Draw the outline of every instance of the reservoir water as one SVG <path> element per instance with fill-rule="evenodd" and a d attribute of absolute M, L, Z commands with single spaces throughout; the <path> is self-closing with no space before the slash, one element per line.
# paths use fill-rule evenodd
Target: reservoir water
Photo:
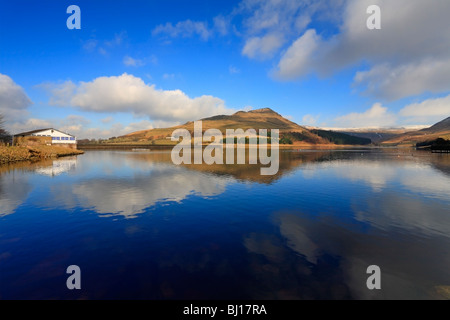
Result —
<path fill-rule="evenodd" d="M 313 151 L 281 151 L 279 172 L 274 176 L 261 176 L 259 165 L 173 165 L 169 150 L 88 150 L 84 155 L 34 163 L 18 163 L 0 167 L 0 299 L 328 299 L 450 299 L 450 155 L 392 149 L 372 150 Z M 68 290 L 66 268 L 75 264 L 81 269 L 81 290 Z M 381 274 L 381 290 L 369 290 L 367 268 L 372 265 L 380 266 Z"/>

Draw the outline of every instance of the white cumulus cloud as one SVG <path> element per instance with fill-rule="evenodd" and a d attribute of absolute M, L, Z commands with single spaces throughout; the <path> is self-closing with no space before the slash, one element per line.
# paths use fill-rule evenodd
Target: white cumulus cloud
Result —
<path fill-rule="evenodd" d="M 54 127 L 51 121 L 42 119 L 33 118 L 29 118 L 24 120 L 24 119 L 8 123 L 7 124 L 6 128 L 7 126 L 8 131 L 14 134 L 38 129 Z"/>
<path fill-rule="evenodd" d="M 262 37 L 252 37 L 246 41 L 246 43 L 242 51 L 242 54 L 247 56 L 251 58 L 264 58 L 272 56 L 276 50 L 280 48 L 284 42 L 282 34 L 269 34 Z"/>
<path fill-rule="evenodd" d="M 419 0 L 347 0 L 341 22 L 336 25 L 338 32 L 332 36 L 317 35 L 315 39 L 311 36 L 318 32 L 313 29 L 307 30 L 294 41 L 282 56 L 276 70 L 278 76 L 287 80 L 304 76 L 311 73 L 322 75 L 328 75 L 350 66 L 359 66 L 363 62 L 366 67 L 355 74 L 354 83 L 361 91 L 381 99 L 394 100 L 427 92 L 435 93 L 448 91 L 450 87 L 450 32 L 448 32 L 448 17 L 450 13 L 450 2 L 438 0 L 423 1 Z M 369 30 L 365 24 L 369 15 L 365 12 L 369 5 L 378 5 L 381 9 L 381 30 Z"/>
<path fill-rule="evenodd" d="M 13 121 L 21 118 L 27 115 L 27 109 L 32 103 L 32 102 L 25 92 L 23 88 L 17 84 L 8 76 L 0 73 L 0 113 L 4 116 L 6 121 Z"/>
<path fill-rule="evenodd" d="M 281 78 L 290 79 L 294 79 L 300 75 L 306 74 L 311 71 L 312 62 L 315 58 L 313 56 L 320 45 L 320 36 L 317 35 L 315 30 L 311 29 L 304 33 L 301 37 L 296 40 L 283 56 L 279 63 L 278 68 L 279 69 L 278 74 Z"/>
<path fill-rule="evenodd" d="M 54 83 L 52 82 L 46 82 L 38 85 L 35 87 L 45 90 L 51 94 L 49 101 L 49 105 L 54 106 L 70 106 L 70 98 L 74 95 L 77 85 L 70 80 L 68 80 L 63 82 L 62 81 Z"/>
<path fill-rule="evenodd" d="M 362 113 L 351 113 L 334 119 L 334 123 L 338 126 L 343 127 L 356 127 L 360 128 L 365 127 L 388 127 L 392 126 L 396 124 L 397 116 L 389 112 L 387 107 L 383 107 L 380 103 L 375 103 L 371 108 Z"/>
<path fill-rule="evenodd" d="M 242 53 L 250 58 L 269 58 L 275 54 L 291 37 L 296 37 L 303 32 L 314 19 L 330 21 L 334 22 L 341 11 L 341 8 L 344 1 L 338 0 L 326 2 L 318 0 L 243 0 L 235 10 L 234 14 L 242 16 L 242 35 L 246 41 Z"/>
<path fill-rule="evenodd" d="M 387 63 L 376 65 L 368 71 L 363 71 L 357 72 L 354 80 L 354 84 L 363 88 L 364 92 L 368 94 L 389 100 L 393 100 L 409 96 L 419 95 L 425 91 L 429 91 L 435 93 L 448 91 L 450 83 L 450 56 L 447 60 L 434 60 L 428 59 L 418 62 L 413 62 L 396 66 Z"/>
<path fill-rule="evenodd" d="M 406 106 L 400 110 L 399 115 L 408 119 L 408 122 L 415 122 L 428 123 L 433 124 L 446 118 L 450 116 L 450 95 L 440 98 L 426 100 L 419 103 L 414 103 Z"/>
<path fill-rule="evenodd" d="M 147 116 L 152 120 L 158 120 L 176 122 L 183 122 L 220 114 L 229 114 L 235 111 L 226 107 L 224 101 L 219 98 L 208 95 L 192 98 L 180 90 L 166 90 L 158 89 L 153 85 L 148 85 L 141 78 L 125 73 L 119 76 L 100 77 L 88 82 L 81 82 L 76 85 L 76 89 L 72 90 L 73 82 L 66 82 L 62 84 L 57 84 L 51 89 L 47 83 L 47 89 L 51 96 L 49 101 L 57 104 L 58 101 L 63 102 L 62 107 L 68 105 L 85 111 L 98 112 L 124 112 L 131 113 L 137 116 Z"/>

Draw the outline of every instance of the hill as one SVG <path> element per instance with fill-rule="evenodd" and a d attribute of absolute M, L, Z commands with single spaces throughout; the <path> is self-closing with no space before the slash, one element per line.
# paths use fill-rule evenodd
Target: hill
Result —
<path fill-rule="evenodd" d="M 413 126 L 393 128 L 330 128 L 325 128 L 307 127 L 308 129 L 313 130 L 326 130 L 346 134 L 351 136 L 369 139 L 373 142 L 372 143 L 378 144 L 383 141 L 389 140 L 406 133 L 420 130 L 428 127 L 419 125 L 417 126 Z"/>
<path fill-rule="evenodd" d="M 450 117 L 449 117 L 441 121 L 428 128 L 420 130 L 405 133 L 389 139 L 382 141 L 382 144 L 413 145 L 418 143 L 420 144 L 427 141 L 432 141 L 441 138 L 446 139 L 450 139 Z"/>
<path fill-rule="evenodd" d="M 371 142 L 363 139 L 356 139 L 348 135 L 340 134 L 338 139 L 334 133 L 314 132 L 287 119 L 269 108 L 247 111 L 240 111 L 230 115 L 219 115 L 202 119 L 202 130 L 204 131 L 212 128 L 219 129 L 224 135 L 227 129 L 236 129 L 240 128 L 244 130 L 251 128 L 256 130 L 263 129 L 280 129 L 280 143 L 298 146 L 324 145 L 349 144 L 366 144 Z M 174 130 L 179 129 L 187 129 L 193 136 L 194 128 L 194 122 L 190 121 L 182 125 L 166 128 L 151 129 L 135 132 L 116 138 L 108 140 L 108 143 L 128 143 L 141 144 L 164 145 L 176 144 L 169 139 Z"/>
<path fill-rule="evenodd" d="M 393 129 L 339 129 L 334 131 L 342 133 L 352 136 L 369 139 L 374 143 L 379 143 L 383 141 L 391 139 L 410 131 L 415 131 L 413 130 L 409 130 L 401 128 L 397 128 Z"/>
<path fill-rule="evenodd" d="M 346 134 L 347 133 L 329 131 L 323 130 L 312 130 L 312 132 L 338 145 L 368 145 L 372 143 L 372 140 L 369 138 L 354 136 Z"/>
<path fill-rule="evenodd" d="M 437 133 L 441 134 L 439 133 L 450 131 L 450 117 L 447 118 L 435 124 L 429 128 L 423 129 L 420 131 L 425 132 L 431 134 Z"/>

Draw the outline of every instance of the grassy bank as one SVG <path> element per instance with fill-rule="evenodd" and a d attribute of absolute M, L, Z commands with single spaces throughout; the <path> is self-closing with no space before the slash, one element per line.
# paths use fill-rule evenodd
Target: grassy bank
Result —
<path fill-rule="evenodd" d="M 62 147 L 50 146 L 44 146 L 22 147 L 10 147 L 0 146 L 0 164 L 21 161 L 34 161 L 44 159 L 52 158 L 56 158 L 66 156 L 83 154 L 84 152 L 80 150 L 76 150 Z"/>

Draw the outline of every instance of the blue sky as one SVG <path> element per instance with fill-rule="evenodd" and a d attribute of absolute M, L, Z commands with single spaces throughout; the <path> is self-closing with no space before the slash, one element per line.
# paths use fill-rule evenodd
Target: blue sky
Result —
<path fill-rule="evenodd" d="M 160 1 L 80 1 L 63 1 L 59 0 L 23 1 L 3 2 L 0 14 L 0 113 L 4 115 L 7 128 L 13 133 L 45 127 L 55 127 L 84 138 L 110 137 L 148 128 L 173 125 L 217 114 L 230 114 L 236 111 L 269 107 L 299 124 L 326 127 L 388 127 L 431 124 L 450 116 L 450 29 L 448 21 L 450 2 L 435 0 L 366 0 L 322 1 L 318 0 Z M 381 30 L 368 30 L 366 23 L 368 18 L 367 7 L 373 3 L 381 7 Z M 69 30 L 66 25 L 68 5 L 77 4 L 81 10 L 81 30 Z"/>

